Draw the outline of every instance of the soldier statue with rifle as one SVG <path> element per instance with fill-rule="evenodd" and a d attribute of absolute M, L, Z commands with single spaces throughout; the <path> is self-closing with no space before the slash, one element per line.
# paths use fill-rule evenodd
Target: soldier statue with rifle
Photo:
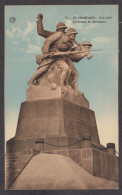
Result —
<path fill-rule="evenodd" d="M 76 93 L 78 89 L 77 84 L 78 86 L 78 73 L 74 66 L 73 62 L 77 62 L 81 60 L 81 59 L 86 56 L 89 60 L 91 58 L 90 49 L 91 45 L 92 46 L 90 42 L 86 41 L 81 44 L 78 43 L 75 39 L 77 33 L 75 29 L 73 28 L 69 28 L 65 33 L 65 29 L 67 28 L 65 24 L 61 22 L 57 24 L 56 31 L 54 32 L 43 30 L 42 19 L 42 15 L 38 15 L 39 22 L 38 20 L 37 23 L 37 30 L 38 34 L 46 38 L 46 39 L 42 48 L 43 55 L 40 55 L 36 56 L 36 61 L 39 66 L 37 70 L 28 82 L 29 86 L 33 87 L 37 86 L 37 81 L 39 77 L 43 77 L 43 75 L 51 68 L 49 67 L 54 67 L 58 68 L 60 72 L 59 79 L 59 83 L 61 86 L 63 91 L 64 89 L 64 85 L 69 85 L 73 88 Z M 75 47 L 73 47 L 75 42 L 78 45 Z"/>

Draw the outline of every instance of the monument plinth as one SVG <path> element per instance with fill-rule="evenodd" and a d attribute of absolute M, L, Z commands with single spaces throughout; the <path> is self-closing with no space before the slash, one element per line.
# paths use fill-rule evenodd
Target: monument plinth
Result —
<path fill-rule="evenodd" d="M 35 88 L 29 88 L 27 91 L 27 100 L 28 102 L 33 101 L 47 100 L 58 99 L 63 99 L 71 102 L 83 107 L 88 108 L 89 108 L 89 103 L 87 99 L 85 97 L 82 92 L 78 91 L 77 94 L 78 95 L 74 95 L 72 91 L 70 89 L 70 93 L 68 93 L 68 92 L 64 94 L 61 90 L 61 86 L 57 86 L 56 89 L 51 89 L 51 87 L 50 87 L 46 85 L 47 86 L 38 86 Z"/>
<path fill-rule="evenodd" d="M 23 103 L 22 104 L 20 110 L 16 133 L 15 135 L 14 150 L 18 152 L 22 151 L 22 147 L 21 143 L 24 139 L 26 143 L 30 142 L 30 149 L 34 149 L 34 144 L 37 139 L 39 139 L 50 140 L 50 144 L 54 144 L 54 140 L 55 140 L 55 144 L 60 145 L 67 145 L 71 143 L 73 143 L 81 139 L 87 134 L 91 135 L 91 140 L 96 143 L 100 145 L 98 134 L 96 122 L 94 112 L 91 110 L 85 107 L 83 107 L 69 101 L 62 97 L 63 98 L 48 99 L 44 100 L 32 101 L 27 101 Z M 21 146 L 19 151 L 19 149 L 16 145 L 17 140 L 19 141 Z M 33 143 L 32 145 L 32 141 L 33 139 Z M 23 150 L 25 147 L 24 145 Z"/>

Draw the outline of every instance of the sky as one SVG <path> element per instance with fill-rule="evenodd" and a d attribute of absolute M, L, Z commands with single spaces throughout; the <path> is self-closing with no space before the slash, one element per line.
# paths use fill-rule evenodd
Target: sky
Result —
<path fill-rule="evenodd" d="M 58 22 L 64 22 L 69 27 L 74 27 L 78 33 L 76 37 L 76 40 L 81 43 L 86 40 L 92 42 L 92 50 L 103 49 L 97 52 L 92 52 L 92 57 L 89 61 L 85 58 L 79 62 L 75 63 L 75 67 L 79 73 L 79 81 L 78 85 L 79 91 L 83 92 L 90 105 L 90 109 L 95 112 L 96 120 L 101 144 L 105 146 L 108 142 L 112 142 L 116 144 L 116 150 L 119 151 L 118 146 L 118 5 L 84 5 L 72 6 L 42 5 L 34 6 L 25 5 L 23 6 L 5 6 L 5 140 L 8 140 L 15 135 L 19 112 L 21 103 L 26 101 L 26 92 L 28 88 L 27 82 L 36 70 L 38 66 L 36 63 L 35 56 L 42 53 L 41 50 L 45 39 L 37 34 L 37 30 L 36 23 L 38 13 L 43 13 L 43 21 L 44 29 L 54 31 Z M 12 16 L 15 18 L 14 23 L 10 22 Z"/>

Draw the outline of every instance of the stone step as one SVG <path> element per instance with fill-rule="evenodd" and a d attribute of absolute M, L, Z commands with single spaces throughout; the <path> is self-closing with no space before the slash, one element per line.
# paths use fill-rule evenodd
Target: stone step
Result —
<path fill-rule="evenodd" d="M 5 176 L 6 174 L 6 180 L 9 182 L 6 182 L 6 189 L 11 185 L 14 180 L 22 170 L 26 164 L 33 155 L 31 154 L 29 155 L 20 155 L 20 157 L 12 166 L 12 163 L 10 167 L 6 167 L 6 172 Z"/>
<path fill-rule="evenodd" d="M 15 162 L 14 164 L 9 164 L 5 165 L 6 169 L 10 169 L 15 166 Z"/>
<path fill-rule="evenodd" d="M 30 154 L 26 155 L 21 155 L 21 161 L 27 161 L 27 159 L 29 159 L 32 155 L 33 154 Z"/>
<path fill-rule="evenodd" d="M 6 158 L 7 160 L 11 159 L 15 159 L 19 158 L 20 154 L 19 156 L 17 155 L 15 156 L 7 156 Z"/>
<path fill-rule="evenodd" d="M 15 163 L 19 158 L 15 159 L 6 159 L 5 162 L 7 164 L 11 163 Z"/>
<path fill-rule="evenodd" d="M 10 171 L 14 171 L 19 169 L 20 170 L 23 168 L 32 155 L 21 155 L 20 159 L 18 159 L 20 160 L 13 163 L 6 163 L 6 172 Z"/>
<path fill-rule="evenodd" d="M 18 169 L 14 170 L 10 170 L 7 172 L 6 172 L 5 176 L 6 174 L 6 178 L 8 178 L 9 180 L 9 178 L 13 179 L 14 178 L 20 173 L 21 169 Z"/>
<path fill-rule="evenodd" d="M 19 155 L 18 157 L 14 157 L 13 159 L 13 157 L 5 158 L 5 163 L 14 163 L 19 159 Z"/>
<path fill-rule="evenodd" d="M 22 155 L 32 155 L 33 153 L 33 149 L 25 149 L 24 151 L 23 149 Z"/>
<path fill-rule="evenodd" d="M 9 159 L 12 160 L 10 159 L 14 160 L 18 159 L 21 155 L 22 158 L 22 156 L 26 158 L 27 157 L 33 154 L 33 153 L 28 154 L 26 153 L 24 154 L 15 155 L 13 156 L 14 155 L 10 156 L 12 155 L 6 156 L 6 158 L 4 159 L 9 160 Z"/>
<path fill-rule="evenodd" d="M 28 157 L 29 159 L 31 155 L 29 154 L 27 155 L 21 155 L 17 157 L 10 157 L 5 159 L 5 164 L 10 164 L 14 163 L 21 157 L 22 162 L 23 161 L 28 159 Z"/>
<path fill-rule="evenodd" d="M 5 165 L 9 165 L 10 164 L 11 165 L 17 162 L 18 159 L 22 159 L 19 161 L 23 162 L 27 161 L 30 157 L 31 156 L 33 155 L 28 154 L 30 155 L 20 155 L 19 157 L 15 158 L 9 158 L 7 159 L 6 157 L 5 161 Z"/>
<path fill-rule="evenodd" d="M 8 169 L 10 170 L 6 171 L 6 174 L 9 178 L 11 174 L 11 177 L 13 175 L 17 175 L 15 174 L 21 171 L 21 169 L 15 169 L 17 170 Z"/>
<path fill-rule="evenodd" d="M 8 166 L 10 165 L 6 166 L 6 170 L 8 171 L 12 169 L 13 169 L 14 165 L 12 165 Z"/>
<path fill-rule="evenodd" d="M 27 161 L 21 162 L 20 160 L 20 163 L 18 163 L 10 168 L 12 169 L 10 170 L 15 170 L 20 169 L 21 170 L 25 165 Z"/>
<path fill-rule="evenodd" d="M 5 157 L 6 156 L 18 156 L 22 153 L 19 152 L 17 153 L 6 153 Z"/>
<path fill-rule="evenodd" d="M 7 172 L 5 178 L 6 176 L 5 189 L 7 189 L 17 176 L 20 172 L 22 170 L 20 169 L 16 170 L 9 170 L 11 171 Z"/>

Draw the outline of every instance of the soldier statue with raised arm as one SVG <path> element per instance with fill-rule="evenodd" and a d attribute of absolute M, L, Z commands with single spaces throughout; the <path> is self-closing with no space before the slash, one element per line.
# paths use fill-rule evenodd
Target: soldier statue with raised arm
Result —
<path fill-rule="evenodd" d="M 67 30 L 67 26 L 62 22 L 59 22 L 56 27 L 56 31 L 53 32 L 46 30 L 43 29 L 43 24 L 42 22 L 43 16 L 42 14 L 38 14 L 37 29 L 38 34 L 46 39 L 42 48 L 43 55 L 40 55 L 36 56 L 36 61 L 39 66 L 37 70 L 32 76 L 28 82 L 29 86 L 32 87 L 36 87 L 41 85 L 42 81 L 42 80 L 46 79 L 46 83 L 47 81 L 52 85 L 57 87 L 59 84 L 63 93 L 66 93 L 67 90 L 73 91 L 73 94 L 77 95 L 78 89 L 78 73 L 74 66 L 73 62 L 77 62 L 81 60 L 81 59 L 86 56 L 89 60 L 91 58 L 90 49 L 92 45 L 91 43 L 87 41 L 82 43 L 82 44 L 79 43 L 75 40 L 77 32 L 74 28 L 68 28 Z M 77 46 L 73 47 L 75 43 Z"/>

